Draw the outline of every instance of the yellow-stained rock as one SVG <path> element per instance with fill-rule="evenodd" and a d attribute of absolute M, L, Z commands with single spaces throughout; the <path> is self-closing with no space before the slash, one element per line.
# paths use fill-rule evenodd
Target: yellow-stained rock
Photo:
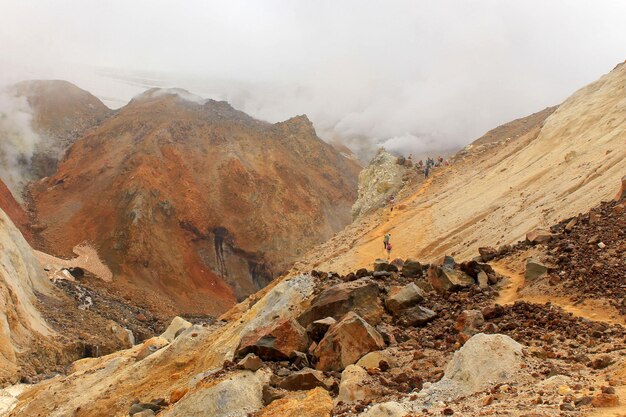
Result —
<path fill-rule="evenodd" d="M 327 391 L 319 387 L 305 393 L 303 396 L 281 399 L 273 402 L 258 413 L 256 417 L 289 417 L 293 416 L 304 417 L 330 417 L 333 406 L 333 402 L 331 397 Z"/>

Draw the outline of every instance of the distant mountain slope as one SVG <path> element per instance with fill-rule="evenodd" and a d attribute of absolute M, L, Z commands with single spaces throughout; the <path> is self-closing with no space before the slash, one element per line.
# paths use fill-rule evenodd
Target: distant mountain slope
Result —
<path fill-rule="evenodd" d="M 29 222 L 28 215 L 22 207 L 16 200 L 8 188 L 0 178 L 0 210 L 4 211 L 9 218 L 18 228 L 26 240 L 30 242 L 32 237 L 29 226 Z"/>
<path fill-rule="evenodd" d="M 31 189 L 40 225 L 46 228 L 42 235 L 50 244 L 52 251 L 69 256 L 73 246 L 85 241 L 91 242 L 114 273 L 116 282 L 148 288 L 174 301 L 185 311 L 221 312 L 236 301 L 261 288 L 313 245 L 326 239 L 350 222 L 350 208 L 356 197 L 356 177 L 360 167 L 317 137 L 310 121 L 303 115 L 272 125 L 254 119 L 225 102 L 207 101 L 181 90 L 150 90 L 136 98 L 71 147 L 56 174 L 33 185 Z"/>
<path fill-rule="evenodd" d="M 55 172 L 57 164 L 69 146 L 89 129 L 94 127 L 112 112 L 96 97 L 68 82 L 56 80 L 22 81 L 1 91 L 0 92 L 0 177 L 10 189 L 16 199 L 21 202 L 24 188 L 29 181 L 51 175 Z"/>
<path fill-rule="evenodd" d="M 392 233 L 393 257 L 433 260 L 450 253 L 461 260 L 476 257 L 478 246 L 508 244 L 524 238 L 525 233 L 537 227 L 548 226 L 561 220 L 587 211 L 601 201 L 611 199 L 615 194 L 620 180 L 626 172 L 626 64 L 621 64 L 597 81 L 577 91 L 554 110 L 550 108 L 492 131 L 457 155 L 451 167 L 434 171 L 432 180 L 418 183 L 407 199 L 399 201 L 394 212 L 364 217 L 328 242 L 312 251 L 300 265 L 328 270 L 349 271 L 385 255 L 380 244 L 385 233 Z M 520 134 L 518 138 L 511 137 L 511 131 Z"/>
<path fill-rule="evenodd" d="M 33 112 L 32 126 L 41 137 L 32 160 L 33 173 L 37 178 L 52 175 L 56 169 L 56 165 L 70 145 L 87 131 L 97 125 L 112 112 L 97 97 L 69 82 L 60 80 L 34 80 L 17 83 L 13 88 L 17 95 L 26 97 Z"/>

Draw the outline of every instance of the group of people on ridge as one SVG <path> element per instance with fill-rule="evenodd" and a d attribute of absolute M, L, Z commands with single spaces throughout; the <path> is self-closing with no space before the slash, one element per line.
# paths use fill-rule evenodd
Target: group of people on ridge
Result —
<path fill-rule="evenodd" d="M 436 159 L 428 157 L 425 163 L 423 160 L 419 160 L 416 164 L 416 169 L 424 174 L 424 178 L 428 178 L 430 173 L 431 169 L 436 167 L 447 166 L 449 165 L 449 161 L 444 159 L 441 155 Z"/>

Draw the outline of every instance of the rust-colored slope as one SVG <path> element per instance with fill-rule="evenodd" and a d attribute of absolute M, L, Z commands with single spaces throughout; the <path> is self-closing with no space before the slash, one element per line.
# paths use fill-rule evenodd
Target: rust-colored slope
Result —
<path fill-rule="evenodd" d="M 1 179 L 0 182 L 0 209 L 6 213 L 9 218 L 17 227 L 28 242 L 32 242 L 32 236 L 30 231 L 28 215 L 19 203 L 15 199 L 11 192 Z"/>
<path fill-rule="evenodd" d="M 71 147 L 55 175 L 31 186 L 40 224 L 46 228 L 43 234 L 54 252 L 70 256 L 72 247 L 85 241 L 92 242 L 119 281 L 151 289 L 177 303 L 182 311 L 222 312 L 234 302 L 266 285 L 272 278 L 313 245 L 327 238 L 350 222 L 350 206 L 355 198 L 357 166 L 318 138 L 311 124 L 304 115 L 273 125 L 253 119 L 224 102 L 183 100 L 188 92 L 153 90 L 136 99 Z"/>

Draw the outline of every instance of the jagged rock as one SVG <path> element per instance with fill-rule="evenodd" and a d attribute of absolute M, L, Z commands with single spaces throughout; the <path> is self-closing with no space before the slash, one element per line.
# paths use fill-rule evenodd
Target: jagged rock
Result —
<path fill-rule="evenodd" d="M 290 361 L 297 369 L 301 369 L 305 368 L 310 367 L 309 359 L 305 353 L 297 351 L 294 351 L 290 356 Z"/>
<path fill-rule="evenodd" d="M 484 271 L 480 271 L 477 276 L 477 279 L 479 287 L 483 289 L 488 288 L 490 283 L 489 276 Z"/>
<path fill-rule="evenodd" d="M 443 378 L 429 389 L 433 399 L 439 398 L 454 399 L 472 394 L 489 388 L 497 383 L 510 383 L 515 380 L 522 369 L 522 346 L 508 336 L 500 334 L 488 335 L 480 333 L 470 338 L 459 350 L 454 353 L 453 357 L 446 367 Z"/>
<path fill-rule="evenodd" d="M 168 340 L 162 337 L 154 337 L 143 342 L 142 346 L 135 356 L 136 360 L 138 361 L 142 360 L 169 344 Z"/>
<path fill-rule="evenodd" d="M 396 402 L 385 402 L 387 403 L 376 404 L 365 413 L 361 417 L 405 417 L 409 414 L 406 408 L 405 408 L 400 404 Z"/>
<path fill-rule="evenodd" d="M 310 339 L 316 342 L 320 341 L 331 326 L 336 323 L 335 319 L 331 317 L 326 317 L 326 318 L 315 321 L 307 326 L 306 332 Z"/>
<path fill-rule="evenodd" d="M 390 263 L 393 265 L 397 267 L 398 268 L 402 268 L 404 264 L 404 260 L 403 260 L 400 258 L 396 258 Z"/>
<path fill-rule="evenodd" d="M 536 260 L 532 258 L 529 258 L 526 263 L 525 278 L 527 280 L 534 280 L 548 273 L 548 268 L 544 265 L 540 263 Z"/>
<path fill-rule="evenodd" d="M 178 316 L 176 316 L 165 331 L 161 336 L 162 337 L 170 342 L 172 342 L 180 332 L 192 326 L 192 324 L 186 320 Z"/>
<path fill-rule="evenodd" d="M 304 351 L 308 348 L 309 342 L 305 329 L 295 320 L 291 319 L 280 319 L 265 327 L 258 328 L 243 336 L 235 353 L 236 358 L 243 357 L 249 353 L 254 353 L 264 360 L 284 360 L 289 359 L 290 355 L 295 351 Z"/>
<path fill-rule="evenodd" d="M 552 235 L 549 231 L 539 228 L 538 228 L 531 231 L 526 234 L 526 241 L 532 244 L 544 243 L 549 241 L 552 237 Z"/>
<path fill-rule="evenodd" d="M 368 399 L 376 398 L 380 393 L 380 388 L 373 382 L 373 378 L 369 375 L 367 371 L 360 366 L 354 365 L 350 365 L 341 373 L 341 381 L 339 385 L 339 392 L 335 402 L 351 403 Z"/>
<path fill-rule="evenodd" d="M 359 173 L 358 186 L 358 197 L 352 208 L 352 215 L 354 219 L 368 212 L 385 204 L 386 198 L 398 192 L 402 186 L 402 177 L 406 171 L 404 167 L 396 164 L 396 158 L 381 148 L 370 162 L 368 166 Z"/>
<path fill-rule="evenodd" d="M 202 417 L 206 416 L 219 417 L 246 417 L 250 414 L 264 408 L 263 395 L 263 387 L 269 382 L 269 374 L 262 370 L 256 372 L 246 371 L 239 371 L 221 380 L 215 381 L 210 384 L 200 386 L 199 388 L 188 393 L 181 400 L 176 403 L 176 407 L 165 410 L 160 413 L 159 417 L 176 417 L 180 416 L 191 417 Z"/>
<path fill-rule="evenodd" d="M 252 371 L 256 371 L 262 366 L 262 362 L 260 358 L 253 353 L 249 353 L 237 364 L 240 369 L 244 369 Z"/>
<path fill-rule="evenodd" d="M 397 315 L 404 309 L 414 306 L 423 300 L 425 295 L 422 289 L 418 287 L 415 283 L 411 283 L 405 286 L 393 286 L 389 289 L 387 298 L 385 300 L 385 305 L 390 312 Z"/>
<path fill-rule="evenodd" d="M 482 261 L 484 262 L 488 262 L 494 259 L 498 254 L 497 250 L 495 248 L 491 247 L 479 247 L 478 250 L 481 256 Z"/>
<path fill-rule="evenodd" d="M 325 390 L 321 388 L 316 388 L 298 396 L 280 399 L 274 401 L 255 416 L 260 417 L 331 417 L 331 413 L 333 408 L 333 402 L 329 393 Z"/>
<path fill-rule="evenodd" d="M 275 388 L 269 384 L 263 385 L 262 393 L 264 405 L 268 405 L 274 401 L 285 397 L 286 391 Z"/>
<path fill-rule="evenodd" d="M 370 273 L 366 268 L 362 268 L 356 271 L 356 275 L 358 278 L 362 278 L 366 277 L 370 275 Z"/>
<path fill-rule="evenodd" d="M 599 393 L 592 398 L 592 405 L 597 408 L 616 407 L 620 404 L 619 401 L 619 397 L 615 394 Z"/>
<path fill-rule="evenodd" d="M 377 259 L 374 264 L 374 272 L 397 272 L 399 271 L 398 266 L 393 263 L 389 263 L 383 260 L 379 259 Z"/>
<path fill-rule="evenodd" d="M 402 270 L 402 274 L 403 276 L 412 278 L 422 276 L 422 265 L 417 261 L 411 259 L 407 259 L 404 263 Z"/>
<path fill-rule="evenodd" d="M 377 351 L 371 352 L 367 354 L 357 361 L 356 365 L 366 369 L 377 368 L 379 367 L 381 361 L 385 361 L 392 367 L 396 366 L 397 361 L 394 355 L 384 349 L 383 351 Z"/>
<path fill-rule="evenodd" d="M 330 385 L 321 371 L 309 368 L 305 368 L 301 370 L 291 374 L 283 379 L 278 386 L 283 389 L 290 391 L 309 390 L 318 387 L 322 387 L 328 390 Z"/>
<path fill-rule="evenodd" d="M 448 255 L 444 255 L 436 264 L 440 266 L 452 269 L 455 267 L 456 263 L 453 257 Z"/>
<path fill-rule="evenodd" d="M 372 351 L 384 349 L 385 345 L 382 336 L 369 324 L 357 314 L 353 312 L 349 312 L 341 320 L 331 327 L 314 351 L 314 355 L 318 360 L 316 369 L 326 371 L 341 371 L 347 366 L 356 362 L 364 355 Z"/>
<path fill-rule="evenodd" d="M 362 317 L 369 323 L 374 325 L 380 322 L 383 314 L 383 308 L 379 298 L 379 288 L 370 278 L 363 278 L 356 281 L 338 284 L 322 292 L 313 299 L 310 307 L 297 319 L 303 326 L 307 326 L 314 321 L 328 317 L 339 319 L 349 311 L 353 311 Z"/>
<path fill-rule="evenodd" d="M 565 231 L 570 232 L 573 230 L 577 223 L 578 219 L 575 217 L 574 217 L 567 223 L 564 229 Z"/>
<path fill-rule="evenodd" d="M 503 256 L 511 252 L 513 246 L 506 244 L 501 246 L 498 249 L 498 254 L 499 256 Z"/>
<path fill-rule="evenodd" d="M 433 320 L 437 315 L 435 312 L 427 308 L 420 306 L 415 306 L 407 309 L 402 312 L 401 320 L 404 325 L 417 327 L 418 326 L 422 326 Z"/>
<path fill-rule="evenodd" d="M 424 293 L 427 293 L 435 291 L 434 290 L 433 286 L 428 281 L 424 280 L 417 280 L 419 281 L 415 281 L 415 283 L 419 288 L 423 290 Z"/>
<path fill-rule="evenodd" d="M 441 294 L 452 291 L 457 291 L 463 288 L 467 288 L 474 284 L 474 280 L 469 276 L 463 272 L 445 267 L 440 267 L 435 265 L 431 265 L 428 271 L 428 280 L 434 289 L 436 291 Z"/>
<path fill-rule="evenodd" d="M 484 324 L 485 321 L 482 312 L 478 310 L 466 310 L 461 313 L 457 319 L 454 326 L 455 330 L 462 336 L 462 341 L 464 342 L 479 331 L 480 327 Z"/>

